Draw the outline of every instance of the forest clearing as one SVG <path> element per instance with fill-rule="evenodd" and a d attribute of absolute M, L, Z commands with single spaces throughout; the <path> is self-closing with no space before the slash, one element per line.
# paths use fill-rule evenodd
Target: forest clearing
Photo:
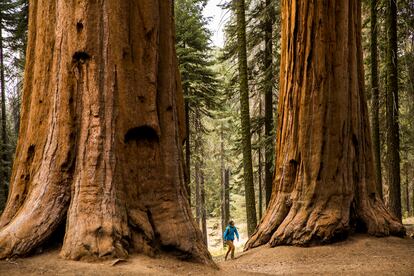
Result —
<path fill-rule="evenodd" d="M 368 275 L 414 275 L 414 0 L 116 0 L 1 0 L 0 8 L 0 275 L 249 275 L 253 274 Z"/>

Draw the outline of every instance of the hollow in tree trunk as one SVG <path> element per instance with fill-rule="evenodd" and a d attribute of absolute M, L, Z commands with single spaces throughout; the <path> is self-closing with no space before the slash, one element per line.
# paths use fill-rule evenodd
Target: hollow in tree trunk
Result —
<path fill-rule="evenodd" d="M 352 231 L 362 231 L 376 236 L 403 235 L 405 231 L 399 220 L 388 212 L 376 190 L 372 146 L 364 88 L 361 41 L 361 26 L 360 1 L 353 0 L 327 1 L 286 0 L 282 1 L 282 35 L 279 113 L 276 160 L 276 173 L 270 205 L 261 223 L 244 248 L 248 249 L 268 243 L 272 246 L 284 244 L 303 245 L 331 242 L 345 238 Z"/>
<path fill-rule="evenodd" d="M 211 258 L 191 214 L 185 187 L 181 146 L 185 136 L 183 99 L 178 80 L 178 70 L 174 48 L 174 34 L 171 1 L 141 0 L 92 1 L 82 0 L 74 1 L 31 1 L 30 6 L 29 36 L 20 133 L 7 205 L 0 221 L 0 258 L 25 255 L 47 240 L 59 225 L 66 219 L 66 229 L 61 256 L 68 259 L 98 259 L 106 257 L 124 257 L 134 251 L 151 255 L 160 250 L 173 251 L 183 258 L 209 263 Z"/>

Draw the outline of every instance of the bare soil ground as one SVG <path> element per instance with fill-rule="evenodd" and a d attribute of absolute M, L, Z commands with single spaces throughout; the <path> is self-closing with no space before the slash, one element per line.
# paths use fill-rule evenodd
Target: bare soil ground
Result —
<path fill-rule="evenodd" d="M 243 253 L 239 252 L 235 260 L 224 262 L 222 256 L 215 257 L 219 270 L 192 263 L 184 262 L 168 256 L 162 256 L 154 259 L 146 256 L 134 256 L 125 261 L 112 265 L 113 261 L 108 261 L 101 263 L 87 263 L 68 261 L 58 258 L 58 250 L 53 250 L 28 258 L 4 261 L 0 261 L 0 275 L 235 275 L 284 274 L 355 275 L 414 275 L 414 240 L 409 238 L 402 239 L 393 237 L 387 238 L 375 238 L 362 235 L 351 236 L 347 241 L 331 245 L 306 248 L 290 247 L 286 246 L 274 248 L 262 247 Z"/>
<path fill-rule="evenodd" d="M 282 247 L 272 248 L 266 247 L 258 248 L 246 253 L 242 253 L 237 260 L 220 265 L 225 269 L 264 273 L 269 274 L 308 274 L 331 275 L 335 274 L 348 275 L 414 275 L 414 240 L 407 238 L 403 239 L 394 237 L 384 238 L 376 238 L 363 235 L 356 235 L 351 237 L 346 241 L 330 245 L 307 248 L 289 247 Z"/>

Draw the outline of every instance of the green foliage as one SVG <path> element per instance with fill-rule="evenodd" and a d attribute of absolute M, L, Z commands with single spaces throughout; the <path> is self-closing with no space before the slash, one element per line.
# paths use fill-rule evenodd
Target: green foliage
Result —
<path fill-rule="evenodd" d="M 250 112 L 254 174 L 256 189 L 256 194 L 259 195 L 258 185 L 260 177 L 264 196 L 264 165 L 265 159 L 264 155 L 265 151 L 273 152 L 276 132 L 274 127 L 269 136 L 265 135 L 264 130 L 265 120 L 265 94 L 269 86 L 272 90 L 273 98 L 272 109 L 274 117 L 272 121 L 276 121 L 277 109 L 279 62 L 280 59 L 279 52 L 280 45 L 279 40 L 280 31 L 279 8 L 279 1 L 272 0 L 267 7 L 265 0 L 252 0 L 246 2 L 246 20 L 248 63 L 248 72 L 250 103 Z M 233 168 L 233 177 L 235 181 L 234 185 L 239 191 L 243 193 L 243 187 L 241 187 L 242 177 L 241 132 L 240 119 L 238 118 L 240 110 L 238 87 L 237 83 L 238 78 L 237 61 L 237 46 L 235 16 L 232 10 L 232 5 L 233 1 L 228 1 L 223 4 L 223 8 L 228 10 L 230 14 L 230 19 L 225 27 L 226 39 L 226 43 L 222 53 L 220 61 L 226 65 L 226 101 L 231 108 L 229 114 L 232 118 L 232 127 L 235 134 L 232 135 L 230 154 L 238 161 L 238 165 Z M 272 59 L 273 63 L 267 67 L 265 62 L 266 38 L 266 26 L 267 20 L 270 15 L 274 16 L 273 20 L 272 45 Z M 266 76 L 271 75 L 270 79 Z"/>
<path fill-rule="evenodd" d="M 207 1 L 193 0 L 177 0 L 175 3 L 176 37 L 176 48 L 185 96 L 193 113 L 196 109 L 202 114 L 210 117 L 213 116 L 213 111 L 219 109 L 220 103 L 219 89 L 216 74 L 212 67 L 214 65 L 210 43 L 211 32 L 207 29 L 208 20 L 201 15 Z"/>
<path fill-rule="evenodd" d="M 414 30 L 412 26 L 414 25 L 414 7 L 411 0 L 400 0 L 398 4 L 398 51 L 399 103 L 400 146 L 401 166 L 401 191 L 403 211 L 407 213 L 406 207 L 407 193 L 408 186 L 408 198 L 412 203 L 411 211 L 414 216 L 414 183 L 413 179 L 414 173 L 414 132 L 414 125 L 413 121 L 414 115 Z M 385 153 L 387 149 L 385 139 L 388 131 L 385 124 L 386 112 L 385 108 L 386 100 L 385 96 L 387 84 L 386 61 L 386 31 L 385 18 L 387 10 L 385 0 L 378 0 L 378 47 L 379 57 L 378 61 L 379 79 L 379 114 L 381 145 L 381 152 L 382 172 L 385 195 L 385 201 L 388 202 L 388 181 L 386 171 L 387 162 Z M 366 88 L 369 108 L 373 108 L 370 103 L 371 97 L 371 77 L 369 68 L 371 63 L 369 52 L 369 48 L 370 42 L 369 37 L 370 25 L 369 8 L 370 0 L 364 0 L 363 3 L 362 15 L 363 19 L 362 40 L 364 54 L 365 78 Z M 406 170 L 409 176 L 408 180 L 406 180 Z"/>
<path fill-rule="evenodd" d="M 17 136 L 17 131 L 11 132 L 10 125 L 18 126 L 20 105 L 16 106 L 16 103 L 20 103 L 20 86 L 24 64 L 27 36 L 28 0 L 0 0 L 0 45 L 2 54 L 1 65 L 1 85 L 2 89 L 1 102 L 1 115 L 0 156 L 0 212 L 4 205 L 6 196 L 7 198 L 8 183 L 10 175 Z M 8 95 L 11 101 L 7 102 L 6 101 Z M 12 117 L 8 111 L 11 111 Z"/>
<path fill-rule="evenodd" d="M 185 99 L 189 109 L 188 117 L 191 158 L 191 188 L 194 198 L 196 198 L 195 189 L 196 184 L 200 181 L 200 173 L 204 176 L 206 196 L 207 201 L 205 206 L 208 214 L 217 214 L 220 202 L 220 195 L 216 186 L 220 187 L 220 173 L 215 164 L 214 159 L 206 158 L 206 156 L 214 156 L 214 145 L 209 145 L 210 139 L 209 135 L 213 132 L 209 128 L 209 119 L 216 118 L 218 113 L 222 108 L 222 91 L 216 70 L 214 60 L 214 51 L 210 46 L 210 40 L 211 34 L 207 27 L 208 19 L 203 16 L 203 10 L 207 1 L 193 0 L 176 0 L 175 5 L 176 47 Z"/>

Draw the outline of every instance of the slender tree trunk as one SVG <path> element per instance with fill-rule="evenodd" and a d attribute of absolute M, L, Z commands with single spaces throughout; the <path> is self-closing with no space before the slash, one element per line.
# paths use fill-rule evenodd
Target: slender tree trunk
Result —
<path fill-rule="evenodd" d="M 379 92 L 378 69 L 378 57 L 377 34 L 377 0 L 371 0 L 371 4 L 370 8 L 371 12 L 371 42 L 370 46 L 371 58 L 371 82 L 372 104 L 371 114 L 372 118 L 372 138 L 374 155 L 375 169 L 375 173 L 378 196 L 383 199 L 381 160 L 380 130 L 379 129 Z"/>
<path fill-rule="evenodd" d="M 225 209 L 226 224 L 229 222 L 230 218 L 230 169 L 226 168 L 224 174 L 224 181 L 225 191 L 224 198 L 225 206 L 224 211 Z"/>
<path fill-rule="evenodd" d="M 387 13 L 386 18 L 387 40 L 386 72 L 387 72 L 386 102 L 387 132 L 387 169 L 389 189 L 389 206 L 391 211 L 400 221 L 402 217 L 401 210 L 400 163 L 400 156 L 399 125 L 398 121 L 399 113 L 398 84 L 398 57 L 397 53 L 398 49 L 397 24 L 397 9 L 396 0 L 386 0 L 386 9 Z"/>
<path fill-rule="evenodd" d="M 265 77 L 265 135 L 267 143 L 265 145 L 265 174 L 266 208 L 268 205 L 272 194 L 273 168 L 274 151 L 273 146 L 273 134 L 274 130 L 273 117 L 273 56 L 273 35 L 274 11 L 274 0 L 265 0 L 266 4 L 265 31 L 265 53 L 264 64 L 266 72 Z"/>
<path fill-rule="evenodd" d="M 262 190 L 263 192 L 262 183 L 262 170 L 263 172 L 262 165 L 262 150 L 261 146 L 259 146 L 258 151 L 258 193 L 259 191 L 258 200 L 259 216 L 259 220 L 261 220 L 263 212 L 263 195 Z M 260 94 L 259 101 L 259 113 L 261 117 L 262 115 L 262 97 Z M 262 129 L 260 129 L 258 133 L 258 140 L 261 141 L 262 139 Z M 266 144 L 265 146 L 265 153 L 266 151 Z"/>
<path fill-rule="evenodd" d="M 406 59 L 408 71 L 409 85 L 408 87 L 410 103 L 409 108 L 409 114 L 413 115 L 414 117 L 414 64 Z M 414 216 L 414 166 L 411 166 L 412 177 L 411 178 L 411 189 L 412 193 L 411 204 L 411 216 Z M 411 129 L 411 134 L 414 138 L 414 123 L 412 119 L 409 124 L 409 128 Z M 411 45 L 411 49 L 414 49 L 414 40 L 412 40 Z"/>
<path fill-rule="evenodd" d="M 261 220 L 263 212 L 263 195 L 262 190 L 263 192 L 262 183 L 262 151 L 260 147 L 258 150 L 258 190 L 259 194 L 258 196 L 259 220 Z M 261 135 L 259 135 L 259 139 L 261 139 Z"/>
<path fill-rule="evenodd" d="M 221 124 L 220 135 L 220 164 L 221 162 L 220 169 L 220 173 L 221 193 L 221 229 L 223 234 L 224 232 L 228 221 L 228 217 L 226 217 L 226 205 L 225 196 L 226 192 L 225 179 L 225 166 L 224 161 L 225 157 L 224 142 L 224 133 L 223 124 Z M 223 240 L 223 247 L 225 243 Z"/>
<path fill-rule="evenodd" d="M 12 111 L 13 123 L 13 134 L 16 136 L 14 137 L 18 137 L 20 126 L 20 114 L 21 100 L 22 94 L 21 90 L 21 85 L 22 81 L 20 79 L 19 82 L 16 87 L 17 92 L 16 93 L 15 104 Z"/>
<path fill-rule="evenodd" d="M 229 186 L 230 180 L 230 169 L 226 168 L 225 168 L 223 172 L 223 187 L 222 202 L 223 200 L 222 207 L 222 233 L 224 233 L 226 226 L 227 228 L 228 223 L 230 220 L 230 184 Z M 224 238 L 223 240 L 223 246 L 225 243 Z"/>
<path fill-rule="evenodd" d="M 201 223 L 202 229 L 203 237 L 205 245 L 208 245 L 207 225 L 207 217 L 205 197 L 205 186 L 204 173 L 202 169 L 200 172 L 200 179 L 201 199 L 201 219 L 202 225 Z"/>
<path fill-rule="evenodd" d="M 185 138 L 185 125 L 184 104 L 175 52 L 172 7 L 172 1 L 134 1 L 130 0 L 94 1 L 80 0 L 76 1 L 31 1 L 30 6 L 29 36 L 20 132 L 7 206 L 0 220 L 0 258 L 23 256 L 47 240 L 59 225 L 66 220 L 65 236 L 60 256 L 75 260 L 125 257 L 129 252 L 141 252 L 152 255 L 159 250 L 168 249 L 187 259 L 211 264 L 211 259 L 200 232 L 192 217 L 185 187 L 182 157 L 182 144 Z"/>
<path fill-rule="evenodd" d="M 185 112 L 186 130 L 185 151 L 185 178 L 188 195 L 188 199 L 191 207 L 191 160 L 190 139 L 191 135 L 190 130 L 190 115 L 189 104 L 187 99 L 185 99 Z"/>
<path fill-rule="evenodd" d="M 411 216 L 413 216 L 414 218 L 414 179 L 413 181 L 414 177 L 414 166 L 412 167 L 411 168 Z"/>
<path fill-rule="evenodd" d="M 0 70 L 1 108 L 1 130 L 0 153 L 0 214 L 5 207 L 8 191 L 8 187 L 7 183 L 9 179 L 9 168 L 8 143 L 7 125 L 6 108 L 5 81 L 4 70 L 4 47 L 2 30 L 3 30 L 2 22 L 0 22 Z"/>
<path fill-rule="evenodd" d="M 5 145 L 9 144 L 8 143 L 7 125 L 6 108 L 6 96 L 5 92 L 6 88 L 5 85 L 4 62 L 4 48 L 3 50 L 4 45 L 2 31 L 2 27 L 0 27 L 0 69 L 1 101 L 1 137 L 4 144 Z"/>
<path fill-rule="evenodd" d="M 196 193 L 195 203 L 196 205 L 196 221 L 198 226 L 201 227 L 201 196 L 200 173 L 200 165 L 198 161 L 196 161 L 195 164 L 195 175 Z"/>
<path fill-rule="evenodd" d="M 246 244 L 245 250 L 268 243 L 272 246 L 284 244 L 305 245 L 332 242 L 343 239 L 354 231 L 366 232 L 375 236 L 396 235 L 403 235 L 405 231 L 401 223 L 387 211 L 376 190 L 375 175 L 370 131 L 364 86 L 361 39 L 361 18 L 360 1 L 354 0 L 326 1 L 282 0 L 282 33 L 279 117 L 277 137 L 276 170 L 272 197 L 267 211 L 255 233 Z"/>
<path fill-rule="evenodd" d="M 405 165 L 405 196 L 406 210 L 408 216 L 410 213 L 410 195 L 409 188 L 409 165 L 407 162 Z"/>
<path fill-rule="evenodd" d="M 251 134 L 250 119 L 249 96 L 248 83 L 247 60 L 246 35 L 245 8 L 245 0 L 235 0 L 235 9 L 237 17 L 237 28 L 238 50 L 239 81 L 240 89 L 240 106 L 242 134 L 243 168 L 244 175 L 243 173 L 245 188 L 246 209 L 248 234 L 250 236 L 255 230 L 257 223 L 254 186 L 253 179 L 252 154 L 251 149 Z"/>
<path fill-rule="evenodd" d="M 201 193 L 201 162 L 200 158 L 201 152 L 200 131 L 200 123 L 199 112 L 196 110 L 194 117 L 195 133 L 195 145 L 194 152 L 196 156 L 194 159 L 195 169 L 195 173 L 196 195 L 196 220 L 197 224 L 201 230 L 202 224 Z"/>

